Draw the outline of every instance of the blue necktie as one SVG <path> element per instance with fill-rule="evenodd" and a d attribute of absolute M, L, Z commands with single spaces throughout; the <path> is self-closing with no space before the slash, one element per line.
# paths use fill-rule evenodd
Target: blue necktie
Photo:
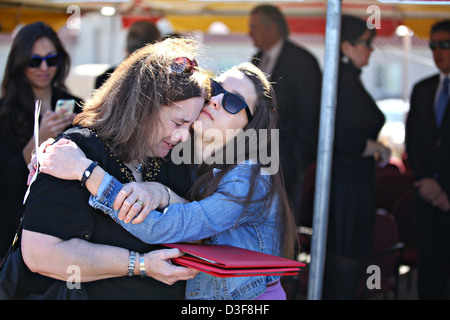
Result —
<path fill-rule="evenodd" d="M 449 86 L 450 80 L 449 78 L 445 78 L 443 82 L 443 86 L 437 101 L 436 108 L 436 119 L 437 127 L 439 128 L 441 124 L 446 107 L 449 97 Z"/>

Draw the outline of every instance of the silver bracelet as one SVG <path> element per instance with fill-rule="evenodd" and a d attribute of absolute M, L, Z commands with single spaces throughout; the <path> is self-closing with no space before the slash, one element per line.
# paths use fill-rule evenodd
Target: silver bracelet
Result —
<path fill-rule="evenodd" d="M 128 273 L 127 275 L 129 276 L 133 276 L 134 274 L 134 270 L 136 259 L 136 252 L 134 251 L 130 251 L 129 256 Z"/>
<path fill-rule="evenodd" d="M 140 273 L 141 277 L 147 277 L 145 266 L 145 263 L 144 254 L 139 253 L 141 254 L 139 254 L 140 260 Z"/>

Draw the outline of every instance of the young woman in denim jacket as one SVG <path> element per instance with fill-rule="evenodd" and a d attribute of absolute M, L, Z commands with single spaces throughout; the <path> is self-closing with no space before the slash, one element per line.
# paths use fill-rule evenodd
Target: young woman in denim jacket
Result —
<path fill-rule="evenodd" d="M 261 71 L 249 63 L 244 63 L 220 75 L 218 82 L 211 80 L 211 99 L 205 106 L 193 127 L 196 157 L 201 156 L 203 163 L 198 167 L 196 181 L 190 191 L 190 203 L 179 197 L 164 186 L 154 183 L 131 183 L 124 186 L 102 170 L 101 183 L 87 181 L 86 186 L 92 194 L 90 201 L 91 205 L 107 213 L 124 228 L 143 241 L 149 243 L 171 243 L 202 240 L 207 243 L 232 245 L 260 252 L 292 258 L 296 234 L 291 210 L 286 198 L 279 170 L 272 172 L 257 159 L 252 159 L 251 139 L 246 139 L 244 135 L 252 130 L 258 135 L 257 147 L 267 141 L 268 154 L 278 152 L 270 149 L 271 143 L 270 139 L 276 127 L 276 104 L 271 86 Z M 278 276 L 266 276 L 219 278 L 200 272 L 194 279 L 188 280 L 185 299 L 286 299 Z M 68 179 L 80 179 L 82 172 L 92 162 L 85 158 L 72 142 L 61 140 L 56 144 L 47 147 L 41 165 L 42 172 Z M 238 143 L 245 143 L 245 161 L 239 161 L 238 147 Z M 267 130 L 267 140 L 261 135 L 260 129 Z M 229 129 L 244 129 L 231 131 L 235 133 L 230 138 Z M 230 149 L 234 151 L 230 158 Z M 257 155 L 261 157 L 261 149 Z"/>

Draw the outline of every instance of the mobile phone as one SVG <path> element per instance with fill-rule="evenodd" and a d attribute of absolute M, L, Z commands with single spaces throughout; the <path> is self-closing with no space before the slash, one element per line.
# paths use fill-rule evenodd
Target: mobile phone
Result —
<path fill-rule="evenodd" d="M 71 115 L 74 111 L 75 104 L 75 100 L 73 99 L 68 100 L 60 99 L 59 99 L 56 104 L 55 111 L 56 112 L 61 114 L 61 116 L 67 115 Z"/>

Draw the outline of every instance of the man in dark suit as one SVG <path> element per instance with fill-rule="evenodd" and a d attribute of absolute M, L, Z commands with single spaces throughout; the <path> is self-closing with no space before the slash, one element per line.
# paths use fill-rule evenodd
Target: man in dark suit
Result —
<path fill-rule="evenodd" d="M 440 72 L 436 75 L 423 80 L 415 85 L 411 96 L 410 107 L 406 125 L 406 144 L 408 157 L 415 179 L 416 197 L 415 206 L 418 240 L 418 247 L 419 259 L 418 264 L 419 276 L 418 280 L 419 298 L 424 299 L 448 299 L 448 281 L 450 273 L 450 132 L 450 102 L 449 98 L 450 56 L 450 19 L 434 24 L 430 34 L 430 45 L 435 63 Z"/>
<path fill-rule="evenodd" d="M 259 50 L 253 58 L 252 62 L 269 75 L 276 93 L 279 109 L 280 157 L 287 191 L 296 214 L 298 214 L 304 171 L 307 167 L 316 161 L 319 120 L 322 74 L 317 60 L 311 53 L 288 40 L 289 29 L 284 16 L 277 7 L 270 5 L 260 5 L 253 9 L 250 15 L 250 36 Z"/>

